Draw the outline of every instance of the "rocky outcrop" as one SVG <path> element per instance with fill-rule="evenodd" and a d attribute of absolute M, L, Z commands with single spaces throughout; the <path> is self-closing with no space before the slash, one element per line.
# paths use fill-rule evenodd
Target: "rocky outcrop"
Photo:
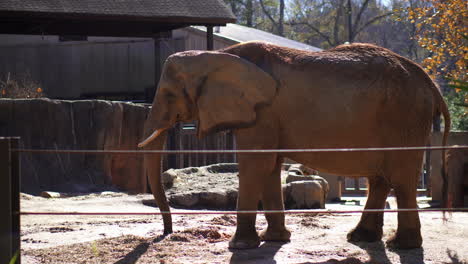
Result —
<path fill-rule="evenodd" d="M 166 190 L 171 206 L 181 208 L 195 208 L 218 209 L 235 209 L 236 205 L 238 184 L 238 173 L 237 164 L 228 163 L 199 167 L 193 167 L 181 169 L 170 169 L 163 174 L 163 182 L 165 182 L 165 186 L 174 186 Z M 173 183 L 169 182 L 171 178 Z"/>
<path fill-rule="evenodd" d="M 286 180 L 286 185 L 283 185 L 283 191 L 286 208 L 297 209 L 325 208 L 326 199 L 329 191 L 329 183 L 323 178 L 314 174 L 318 173 L 314 170 L 310 169 L 301 164 L 293 164 L 288 169 Z"/>
<path fill-rule="evenodd" d="M 143 132 L 143 124 L 150 107 L 130 103 L 95 100 L 72 101 L 41 99 L 0 99 L 0 136 L 21 136 L 20 148 L 47 149 L 88 149 L 107 150 L 136 149 Z M 73 154 L 39 153 L 21 153 L 21 169 L 22 173 L 21 184 L 23 192 L 35 193 L 46 190 L 51 190 L 69 192 L 87 192 L 97 190 L 102 186 L 113 185 L 120 189 L 132 192 L 146 192 L 147 185 L 145 176 L 143 172 L 143 157 L 134 155 Z"/>
<path fill-rule="evenodd" d="M 180 169 L 173 169 L 166 171 L 163 175 L 163 181 L 168 189 L 167 192 L 171 206 L 178 208 L 189 208 L 193 209 L 197 208 L 212 209 L 235 209 L 238 192 L 238 173 L 237 164 L 227 163 L 201 167 Z M 320 208 L 325 208 L 325 201 L 328 190 L 328 183 L 322 178 L 318 176 L 298 175 L 294 175 L 299 171 L 283 171 L 284 179 L 287 183 L 282 185 L 286 209 L 293 209 Z M 301 169 L 299 173 L 304 173 Z"/>

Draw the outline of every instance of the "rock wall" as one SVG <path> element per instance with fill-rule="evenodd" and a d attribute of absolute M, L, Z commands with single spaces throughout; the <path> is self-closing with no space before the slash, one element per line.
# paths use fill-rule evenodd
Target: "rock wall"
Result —
<path fill-rule="evenodd" d="M 44 99 L 0 99 L 0 136 L 17 136 L 21 137 L 20 147 L 24 148 L 43 149 L 90 149 L 105 150 L 136 149 L 143 132 L 143 124 L 149 111 L 149 107 L 130 103 L 104 101 L 99 100 L 68 101 Z M 120 189 L 132 192 L 145 192 L 147 187 L 146 180 L 143 170 L 143 156 L 127 155 L 32 153 L 21 153 L 21 183 L 23 192 L 34 193 L 46 190 L 52 190 L 70 192 L 87 192 L 102 186 L 112 185 Z"/>

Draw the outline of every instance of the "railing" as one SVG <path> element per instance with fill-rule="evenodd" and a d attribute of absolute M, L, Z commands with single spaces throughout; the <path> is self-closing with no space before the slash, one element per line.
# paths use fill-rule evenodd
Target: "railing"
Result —
<path fill-rule="evenodd" d="M 0 249 L 0 263 L 7 263 L 17 255 L 16 263 L 20 263 L 20 215 L 147 215 L 166 214 L 170 212 L 155 212 L 151 213 L 143 212 L 36 212 L 21 212 L 19 204 L 20 198 L 20 161 L 19 157 L 21 153 L 29 153 L 84 154 L 107 155 L 114 154 L 137 155 L 156 153 L 175 155 L 196 154 L 215 154 L 232 155 L 241 153 L 248 154 L 283 153 L 288 153 L 355 152 L 396 151 L 419 151 L 453 149 L 468 149 L 468 145 L 458 146 L 445 146 L 429 147 L 425 146 L 413 147 L 364 148 L 302 149 L 273 149 L 239 150 L 164 150 L 83 150 L 37 149 L 19 149 L 19 138 L 0 138 L 0 216 Z M 468 211 L 468 208 L 453 208 L 421 209 L 412 208 L 408 209 L 373 209 L 345 211 L 335 210 L 304 210 L 272 211 L 192 211 L 175 212 L 172 214 L 228 214 L 275 213 L 298 214 L 312 213 L 315 214 L 364 213 L 415 211 L 421 212 L 450 211 Z"/>

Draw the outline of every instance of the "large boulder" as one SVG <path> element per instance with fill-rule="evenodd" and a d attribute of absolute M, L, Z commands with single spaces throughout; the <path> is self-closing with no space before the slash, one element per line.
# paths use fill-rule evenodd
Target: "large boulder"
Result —
<path fill-rule="evenodd" d="M 284 195 L 285 199 L 285 204 L 287 208 L 294 209 L 306 209 L 321 208 L 325 208 L 325 198 L 322 184 L 318 181 L 310 180 L 304 181 L 297 181 L 286 184 L 283 188 Z"/>
<path fill-rule="evenodd" d="M 238 171 L 237 164 L 228 163 L 200 167 L 168 170 L 163 175 L 163 181 L 166 187 L 170 205 L 177 208 L 194 208 L 217 209 L 232 209 L 236 208 L 236 202 L 238 194 Z M 292 179 L 292 174 L 286 178 L 287 184 L 282 185 L 286 209 L 324 208 L 326 195 L 328 190 L 328 183 L 322 178 L 318 176 L 303 176 Z"/>
<path fill-rule="evenodd" d="M 37 99 L 0 99 L 0 136 L 21 136 L 20 147 L 38 149 L 87 149 L 108 150 L 137 149 L 137 144 L 141 140 L 143 131 L 143 124 L 149 111 L 149 106 L 139 105 L 130 103 L 95 100 L 68 101 L 62 100 Z M 123 190 L 133 192 L 146 192 L 147 184 L 143 169 L 143 157 L 135 155 L 67 154 L 21 153 L 21 170 L 22 174 L 21 185 L 23 192 L 38 193 L 43 190 L 66 192 L 87 192 L 98 191 L 111 185 Z"/>
<path fill-rule="evenodd" d="M 167 190 L 169 202 L 171 206 L 181 208 L 195 208 L 218 209 L 234 209 L 236 206 L 238 182 L 238 173 L 237 164 L 227 163 L 198 167 L 194 167 L 179 169 L 171 169 L 163 173 L 163 182 L 166 182 L 165 187 L 173 186 Z M 172 184 L 167 182 L 172 180 Z"/>
<path fill-rule="evenodd" d="M 287 185 L 283 185 L 283 191 L 286 208 L 297 209 L 325 208 L 325 204 L 329 188 L 328 182 L 323 178 L 319 176 L 309 174 L 316 174 L 317 172 L 301 164 L 293 164 L 288 168 L 288 172 L 285 180 Z"/>

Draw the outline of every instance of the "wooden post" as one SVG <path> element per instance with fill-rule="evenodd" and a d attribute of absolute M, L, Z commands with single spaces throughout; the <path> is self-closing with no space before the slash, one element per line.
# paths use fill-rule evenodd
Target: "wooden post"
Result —
<path fill-rule="evenodd" d="M 160 32 L 153 37 L 154 43 L 154 86 L 151 90 L 147 92 L 147 96 L 146 101 L 148 103 L 152 103 L 161 75 L 164 63 L 167 58 L 170 54 L 175 53 L 170 48 L 168 44 L 168 40 L 172 37 L 172 31 L 166 31 L 164 32 Z"/>
<path fill-rule="evenodd" d="M 154 73 L 155 71 L 154 80 L 154 88 L 150 94 L 150 98 L 147 98 L 147 102 L 150 103 L 152 102 L 155 94 L 156 94 L 158 85 L 162 72 L 165 60 L 172 54 L 175 53 L 175 49 L 169 45 L 169 41 L 172 37 L 172 31 L 163 31 L 165 32 L 160 32 L 154 36 Z M 178 130 L 172 128 L 168 133 L 166 140 L 166 148 L 169 150 L 175 150 L 175 139 L 174 132 Z M 170 168 L 175 168 L 176 164 L 176 159 L 175 155 L 165 155 L 166 158 L 163 164 L 163 170 Z"/>
<path fill-rule="evenodd" d="M 207 30 L 207 50 L 212 50 L 214 49 L 214 45 L 213 30 L 213 26 L 208 26 L 208 25 L 206 26 Z"/>
<path fill-rule="evenodd" d="M 19 197 L 20 191 L 20 167 L 19 154 L 10 150 L 18 147 L 19 138 L 0 138 L 0 219 L 0 263 L 9 263 L 18 251 L 18 256 L 15 263 L 20 263 L 20 217 L 19 213 L 20 209 L 20 201 Z"/>

